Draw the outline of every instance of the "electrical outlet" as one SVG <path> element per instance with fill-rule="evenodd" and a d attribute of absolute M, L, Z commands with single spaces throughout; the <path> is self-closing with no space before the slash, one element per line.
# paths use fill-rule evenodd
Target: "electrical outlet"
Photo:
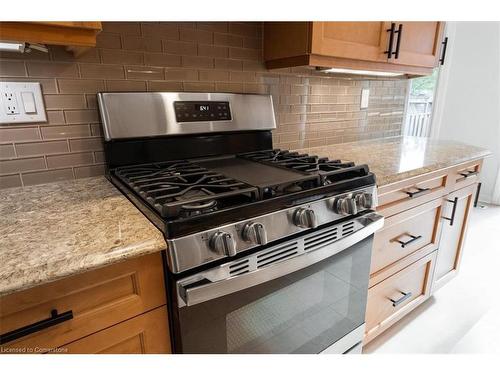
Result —
<path fill-rule="evenodd" d="M 41 122 L 47 122 L 40 83 L 36 82 L 0 82 L 0 124 L 7 124 Z"/>
<path fill-rule="evenodd" d="M 12 115 L 19 114 L 19 110 L 16 96 L 14 92 L 4 92 L 3 100 L 4 104 L 5 113 L 8 115 Z"/>
<path fill-rule="evenodd" d="M 362 89 L 361 96 L 360 105 L 360 109 L 364 109 L 368 108 L 369 102 L 369 89 Z"/>

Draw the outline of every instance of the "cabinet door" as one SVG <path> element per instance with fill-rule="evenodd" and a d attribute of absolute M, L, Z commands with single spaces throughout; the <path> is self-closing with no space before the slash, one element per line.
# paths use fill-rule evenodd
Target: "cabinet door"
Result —
<path fill-rule="evenodd" d="M 166 306 L 163 306 L 141 315 L 71 343 L 63 346 L 52 352 L 59 354 L 139 354 L 152 354 L 171 353 L 167 311 Z"/>
<path fill-rule="evenodd" d="M 398 64 L 426 67 L 434 67 L 438 65 L 439 56 L 441 49 L 441 45 L 444 27 L 444 22 L 396 22 L 396 31 L 402 26 L 400 35 L 395 35 L 394 40 L 393 51 L 396 51 L 396 47 L 399 37 L 400 39 L 399 55 L 396 59 L 394 54 L 389 61 L 393 63 Z"/>
<path fill-rule="evenodd" d="M 444 198 L 445 202 L 443 212 L 443 222 L 440 242 L 432 290 L 434 291 L 441 287 L 457 274 L 460 265 L 470 211 L 473 205 L 474 197 L 477 185 L 475 184 L 453 192 Z M 455 213 L 452 212 L 455 205 Z M 451 217 L 454 221 L 450 221 Z"/>
<path fill-rule="evenodd" d="M 387 50 L 388 43 L 388 34 L 387 30 L 391 24 L 386 22 L 313 22 L 312 29 L 312 34 L 311 53 L 326 56 L 373 61 L 387 61 L 387 55 L 383 53 Z"/>

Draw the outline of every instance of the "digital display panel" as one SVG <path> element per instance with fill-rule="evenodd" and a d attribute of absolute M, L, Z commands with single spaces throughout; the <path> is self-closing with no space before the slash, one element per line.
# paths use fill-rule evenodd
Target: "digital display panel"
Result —
<path fill-rule="evenodd" d="M 195 122 L 218 121 L 227 121 L 232 120 L 229 102 L 209 101 L 177 101 L 173 103 L 177 122 Z"/>
<path fill-rule="evenodd" d="M 208 104 L 195 104 L 196 111 L 197 110 L 201 112 L 205 112 L 210 111 L 210 105 Z"/>

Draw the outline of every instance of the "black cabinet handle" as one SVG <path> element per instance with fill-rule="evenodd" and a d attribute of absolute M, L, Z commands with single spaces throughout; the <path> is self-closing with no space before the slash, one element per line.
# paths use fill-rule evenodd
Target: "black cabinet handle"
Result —
<path fill-rule="evenodd" d="M 465 171 L 467 172 L 459 173 L 459 174 L 465 178 L 467 178 L 473 176 L 478 175 L 479 171 Z"/>
<path fill-rule="evenodd" d="M 397 306 L 406 300 L 412 297 L 412 293 L 410 292 L 407 293 L 403 292 L 399 292 L 404 295 L 400 298 L 396 300 L 394 300 L 390 298 L 388 299 L 392 302 L 392 306 L 395 307 Z"/>
<path fill-rule="evenodd" d="M 403 24 L 399 24 L 398 30 L 393 33 L 398 34 L 397 40 L 396 43 L 396 50 L 394 53 L 394 58 L 396 59 L 400 58 L 399 57 L 401 42 L 403 28 Z"/>
<path fill-rule="evenodd" d="M 444 217 L 442 218 L 449 221 L 450 222 L 450 226 L 453 226 L 455 218 L 456 210 L 458 202 L 458 197 L 456 197 L 452 200 L 447 199 L 446 201 L 450 203 L 453 203 L 452 214 L 450 218 Z"/>
<path fill-rule="evenodd" d="M 29 325 L 14 330 L 1 335 L 0 336 L 0 344 L 3 344 L 42 330 L 61 323 L 65 321 L 69 320 L 73 318 L 73 314 L 72 310 L 59 314 L 56 309 L 51 311 L 51 317 Z"/>
<path fill-rule="evenodd" d="M 431 190 L 430 188 L 420 188 L 416 187 L 417 191 L 412 192 L 410 191 L 405 191 L 405 193 L 409 195 L 410 198 L 413 198 L 421 195 Z"/>
<path fill-rule="evenodd" d="M 442 49 L 442 55 L 439 61 L 440 63 L 440 65 L 444 65 L 446 53 L 448 41 L 448 37 L 445 37 L 444 41 L 442 43 L 443 48 Z"/>
<path fill-rule="evenodd" d="M 389 43 L 388 50 L 384 52 L 384 53 L 388 55 L 388 59 L 389 57 L 390 59 L 393 54 L 392 50 L 393 46 L 395 29 L 396 25 L 395 23 L 391 23 L 391 28 L 386 30 L 388 32 L 390 32 L 389 39 Z"/>
<path fill-rule="evenodd" d="M 477 186 L 476 195 L 474 201 L 474 207 L 477 207 L 480 193 L 482 184 L 480 181 Z"/>
<path fill-rule="evenodd" d="M 409 234 L 405 234 L 405 236 L 407 236 L 411 237 L 411 239 L 405 242 L 400 240 L 396 238 L 395 241 L 401 244 L 401 247 L 404 248 L 410 244 L 422 238 L 422 236 L 421 235 L 415 236 Z"/>

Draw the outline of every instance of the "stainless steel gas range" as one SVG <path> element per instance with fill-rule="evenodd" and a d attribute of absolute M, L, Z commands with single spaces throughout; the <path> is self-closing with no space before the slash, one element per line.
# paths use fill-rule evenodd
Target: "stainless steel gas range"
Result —
<path fill-rule="evenodd" d="M 164 233 L 168 246 L 164 255 L 173 347 L 177 353 L 335 353 L 360 352 L 363 333 L 373 233 L 383 225 L 383 218 L 374 212 L 376 196 L 375 178 L 367 166 L 272 148 L 271 132 L 276 126 L 271 96 L 218 93 L 99 93 L 98 100 L 103 125 L 108 178 Z"/>

